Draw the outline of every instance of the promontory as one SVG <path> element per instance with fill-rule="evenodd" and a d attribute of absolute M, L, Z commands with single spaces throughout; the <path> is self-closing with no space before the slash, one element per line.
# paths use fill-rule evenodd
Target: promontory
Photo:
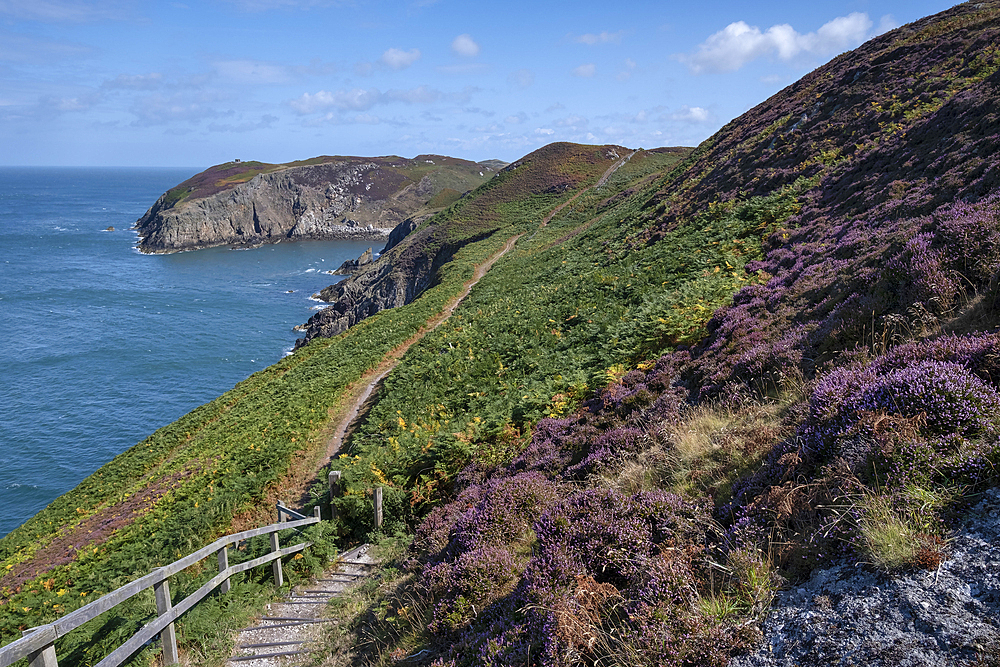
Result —
<path fill-rule="evenodd" d="M 409 159 L 392 156 L 377 158 L 325 156 L 283 164 L 236 160 L 211 167 L 167 191 L 134 225 L 139 234 L 138 249 L 146 253 L 168 253 L 224 245 L 246 247 L 285 240 L 388 237 L 392 229 L 409 218 L 421 219 L 459 199 L 463 194 L 490 179 L 505 163 L 498 161 L 475 162 L 436 155 L 422 155 Z"/>

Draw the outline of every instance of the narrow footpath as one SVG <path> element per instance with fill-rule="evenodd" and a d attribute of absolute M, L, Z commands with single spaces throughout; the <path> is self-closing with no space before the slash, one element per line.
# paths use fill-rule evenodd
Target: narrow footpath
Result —
<path fill-rule="evenodd" d="M 228 662 L 241 667 L 279 667 L 301 664 L 314 649 L 323 624 L 339 622 L 325 616 L 327 603 L 365 576 L 377 565 L 368 555 L 369 545 L 362 545 L 347 552 L 319 579 L 292 590 L 286 598 L 269 606 L 266 614 L 254 626 L 242 629 L 237 633 L 235 650 Z M 327 443 L 325 456 L 321 458 L 316 473 L 337 454 L 350 435 L 359 418 L 366 414 L 372 396 L 386 376 L 394 369 L 410 347 L 450 318 L 458 306 L 498 260 L 510 251 L 523 234 L 518 234 L 508 239 L 502 248 L 476 267 L 472 278 L 466 282 L 461 293 L 455 296 L 412 337 L 392 350 L 377 366 L 366 373 L 351 387 L 344 401 L 350 406 L 341 418 Z M 539 229 L 544 228 L 553 218 L 587 191 L 601 187 L 611 175 L 632 157 L 634 152 L 611 166 L 594 185 L 584 189 L 551 211 L 540 223 Z"/>

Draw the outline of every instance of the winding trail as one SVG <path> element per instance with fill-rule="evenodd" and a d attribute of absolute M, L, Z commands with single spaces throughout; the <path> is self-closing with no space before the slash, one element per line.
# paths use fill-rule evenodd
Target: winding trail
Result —
<path fill-rule="evenodd" d="M 447 320 L 462 301 L 466 298 L 473 288 L 499 259 L 513 248 L 516 242 L 524 234 L 518 234 L 508 239 L 501 250 L 495 253 L 482 263 L 476 266 L 473 277 L 465 283 L 463 291 L 451 299 L 441 311 L 427 321 L 417 333 L 389 352 L 377 366 L 366 373 L 349 389 L 349 399 L 350 407 L 347 412 L 340 420 L 332 436 L 328 441 L 324 463 L 328 462 L 340 449 L 349 435 L 354 424 L 374 392 L 382 381 L 398 364 L 403 355 L 416 343 Z"/>
<path fill-rule="evenodd" d="M 309 590 L 299 587 L 282 600 L 270 605 L 267 613 L 253 626 L 239 631 L 235 636 L 236 646 L 228 662 L 243 667 L 281 667 L 290 657 L 310 654 L 315 648 L 314 642 L 320 624 L 337 622 L 320 611 L 331 598 L 341 594 L 348 586 L 364 577 L 375 564 L 366 556 L 368 545 L 347 553 L 322 578 L 309 584 Z M 378 387 L 413 345 L 450 318 L 458 306 L 498 260 L 511 250 L 524 233 L 509 237 L 501 249 L 476 266 L 472 278 L 464 284 L 462 292 L 451 299 L 412 336 L 388 353 L 378 365 L 361 376 L 358 381 L 349 385 L 340 405 L 348 405 L 343 413 L 334 415 L 330 420 L 337 425 L 326 443 L 325 456 L 321 455 L 315 463 L 314 475 L 338 453 L 350 435 L 360 416 L 365 414 Z M 584 189 L 551 211 L 540 223 L 539 229 L 543 228 L 557 215 L 584 193 L 602 186 L 612 174 L 632 157 L 633 152 L 610 167 L 594 185 Z M 305 494 L 305 476 L 295 486 Z M 310 464 L 304 462 L 301 472 L 306 474 Z"/>
<path fill-rule="evenodd" d="M 366 407 L 379 385 L 398 364 L 405 353 L 428 333 L 434 330 L 449 318 L 460 303 L 466 298 L 473 288 L 499 259 L 512 249 L 524 233 L 509 238 L 502 249 L 477 266 L 471 279 L 465 283 L 463 291 L 451 299 L 440 312 L 428 320 L 417 333 L 389 352 L 377 366 L 367 372 L 355 383 L 348 387 L 346 398 L 349 408 L 340 418 L 332 435 L 327 442 L 325 455 L 320 461 L 321 466 L 330 461 L 341 449 L 360 416 L 367 412 Z M 539 229 L 544 228 L 552 219 L 586 192 L 602 187 L 617 170 L 625 164 L 639 151 L 635 151 L 610 166 L 595 184 L 581 190 L 568 200 L 553 209 L 540 223 Z"/>

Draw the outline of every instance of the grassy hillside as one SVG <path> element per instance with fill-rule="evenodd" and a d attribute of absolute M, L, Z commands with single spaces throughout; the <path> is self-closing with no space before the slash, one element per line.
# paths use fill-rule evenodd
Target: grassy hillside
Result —
<path fill-rule="evenodd" d="M 980 490 L 1000 483 L 1000 352 L 995 309 L 1000 276 L 998 175 L 1000 2 L 969 3 L 889 33 L 831 62 L 725 127 L 676 171 L 631 185 L 618 197 L 582 203 L 553 221 L 489 274 L 460 313 L 404 360 L 339 465 L 355 487 L 387 482 L 418 525 L 413 542 L 347 629 L 332 632 L 328 665 L 361 662 L 449 665 L 606 664 L 722 665 L 757 641 L 755 624 L 779 585 L 839 559 L 888 572 L 938 566 L 947 555 L 947 532 Z M 995 646 L 940 648 L 950 661 L 988 660 Z"/>
<path fill-rule="evenodd" d="M 507 238 L 536 224 L 547 210 L 569 199 L 578 188 L 592 184 L 616 160 L 606 147 L 554 146 L 547 150 L 553 161 L 529 160 L 503 174 L 432 222 L 440 237 L 455 246 L 451 259 L 440 268 L 431 287 L 408 306 L 378 313 L 335 339 L 322 339 L 243 382 L 226 394 L 157 432 L 111 462 L 0 541 L 0 639 L 4 644 L 20 636 L 21 630 L 47 622 L 152 569 L 209 542 L 217 535 L 269 522 L 277 497 L 292 501 L 315 474 L 326 446 L 328 422 L 347 386 L 435 316 L 472 275 L 473 267 L 500 248 Z M 143 598 L 68 637 L 59 645 L 60 659 L 79 664 L 100 658 L 153 614 L 152 599 Z M 182 632 L 191 651 L 212 653 L 239 616 L 222 604 L 192 614 L 186 622 L 191 629 Z M 191 592 L 211 574 L 206 571 L 189 572 L 171 583 L 176 597 Z M 252 598 L 265 590 L 247 579 L 242 596 Z M 265 545 L 252 545 L 236 559 L 248 559 Z"/>
<path fill-rule="evenodd" d="M 1000 483 L 1000 335 L 995 333 L 1000 264 L 1000 53 L 1000 1 L 970 3 L 888 33 L 836 59 L 729 124 L 695 151 L 637 151 L 599 188 L 598 178 L 631 150 L 557 143 L 527 156 L 417 229 L 385 258 L 401 269 L 432 262 L 432 285 L 405 306 L 376 313 L 334 338 L 315 337 L 298 352 L 133 448 L 0 543 L 0 633 L 4 641 L 146 567 L 256 518 L 255 503 L 309 482 L 326 439 L 325 428 L 347 386 L 441 310 L 483 260 L 516 236 L 516 246 L 486 274 L 450 319 L 416 343 L 390 375 L 332 468 L 342 470 L 345 492 L 326 534 L 343 542 L 390 537 L 404 545 L 395 563 L 343 608 L 322 664 L 525 665 L 721 665 L 759 640 L 757 623 L 779 585 L 839 559 L 888 572 L 937 566 L 947 554 L 948 529 L 979 490 Z M 366 494 L 374 484 L 385 487 L 387 525 L 374 533 Z M 90 659 L 114 633 L 106 624 L 95 646 L 83 632 L 60 651 Z M 193 638 L 215 610 L 193 620 L 188 650 L 208 652 L 211 641 Z M 975 648 L 942 647 L 952 659 L 976 659 Z M 122 623 L 127 628 L 148 612 L 148 602 Z"/>

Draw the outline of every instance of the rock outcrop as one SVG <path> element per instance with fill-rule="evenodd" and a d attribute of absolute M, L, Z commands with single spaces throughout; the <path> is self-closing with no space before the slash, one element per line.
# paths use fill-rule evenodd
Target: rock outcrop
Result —
<path fill-rule="evenodd" d="M 332 304 L 313 315 L 300 330 L 306 331 L 306 336 L 296 341 L 296 350 L 314 338 L 336 336 L 362 320 L 383 310 L 408 304 L 434 283 L 437 271 L 464 245 L 492 234 L 492 229 L 457 243 L 442 242 L 439 228 L 432 224 L 423 227 L 414 232 L 408 243 L 397 246 L 374 262 L 363 266 L 348 279 L 329 286 L 313 296 Z"/>
<path fill-rule="evenodd" d="M 965 525 L 958 528 L 950 543 L 951 556 L 936 569 L 890 576 L 848 563 L 817 571 L 804 583 L 780 594 L 763 627 L 764 644 L 750 655 L 734 658 L 729 667 L 790 667 L 794 665 L 869 665 L 873 667 L 895 667 L 901 665 L 948 667 L 955 665 L 996 665 L 1000 655 L 1000 489 L 987 489 L 981 502 L 968 513 Z"/>
<path fill-rule="evenodd" d="M 148 253 L 166 253 L 223 245 L 250 246 L 287 240 L 345 238 L 386 239 L 392 230 L 412 216 L 435 209 L 435 196 L 444 190 L 453 191 L 457 185 L 467 192 L 497 173 L 491 166 L 441 156 L 420 156 L 411 160 L 393 157 L 373 158 L 323 158 L 287 165 L 265 165 L 261 163 L 233 163 L 213 167 L 162 195 L 135 225 L 139 235 L 138 249 Z"/>
<path fill-rule="evenodd" d="M 363 267 L 371 263 L 374 259 L 372 248 L 368 248 L 359 258 L 352 260 L 345 260 L 338 269 L 325 272 L 332 275 L 351 275 L 355 273 Z"/>

